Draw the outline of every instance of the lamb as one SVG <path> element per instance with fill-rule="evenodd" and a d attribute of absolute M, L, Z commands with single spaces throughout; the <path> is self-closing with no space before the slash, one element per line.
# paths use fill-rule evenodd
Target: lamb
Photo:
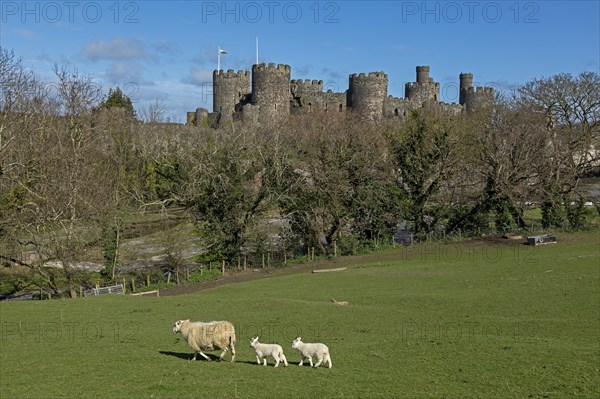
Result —
<path fill-rule="evenodd" d="M 297 349 L 301 353 L 302 357 L 299 366 L 303 365 L 304 358 L 307 358 L 309 362 L 311 367 L 313 367 L 312 358 L 312 356 L 316 356 L 318 360 L 314 367 L 319 367 L 324 360 L 328 364 L 330 369 L 332 367 L 332 363 L 331 358 L 329 352 L 329 348 L 325 344 L 319 343 L 303 343 L 300 336 L 293 341 L 292 346 L 293 349 Z"/>
<path fill-rule="evenodd" d="M 266 357 L 271 356 L 275 359 L 275 366 L 273 367 L 277 367 L 282 360 L 287 368 L 288 363 L 281 346 L 277 344 L 264 344 L 258 342 L 259 337 L 257 336 L 250 341 L 250 347 L 254 348 L 256 353 L 257 362 L 260 366 L 262 358 L 264 367 L 267 365 L 267 361 Z"/>
<path fill-rule="evenodd" d="M 179 320 L 174 323 L 173 330 L 174 334 L 180 332 L 188 344 L 194 352 L 194 357 L 190 360 L 195 360 L 198 353 L 208 361 L 212 360 L 208 356 L 203 353 L 204 350 L 209 351 L 215 350 L 215 348 L 223 350 L 219 358 L 221 361 L 230 347 L 232 356 L 231 363 L 235 362 L 236 355 L 235 350 L 236 337 L 233 324 L 227 321 L 197 322 L 191 322 L 189 320 Z"/>

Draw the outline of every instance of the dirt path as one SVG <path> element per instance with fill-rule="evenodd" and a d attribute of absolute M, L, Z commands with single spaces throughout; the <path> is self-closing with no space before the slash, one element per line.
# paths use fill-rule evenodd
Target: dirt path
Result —
<path fill-rule="evenodd" d="M 160 296 L 172 296 L 189 294 L 225 285 L 232 284 L 264 278 L 302 273 L 307 273 L 313 270 L 332 268 L 342 266 L 349 266 L 375 260 L 377 261 L 398 259 L 402 256 L 400 251 L 384 251 L 364 255 L 348 256 L 295 264 L 283 267 L 274 268 L 254 269 L 239 272 L 233 271 L 228 271 L 227 275 L 216 280 L 198 283 L 193 283 L 161 289 Z"/>

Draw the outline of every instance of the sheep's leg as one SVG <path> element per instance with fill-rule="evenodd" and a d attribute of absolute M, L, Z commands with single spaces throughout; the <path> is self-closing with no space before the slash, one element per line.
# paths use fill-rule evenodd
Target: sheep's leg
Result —
<path fill-rule="evenodd" d="M 299 366 L 303 366 L 304 357 L 301 357 L 301 361 L 299 362 Z"/>
<path fill-rule="evenodd" d="M 234 363 L 236 359 L 236 354 L 234 345 L 231 341 L 230 343 L 231 353 L 232 354 L 231 363 Z"/>
<path fill-rule="evenodd" d="M 225 348 L 221 354 L 219 358 L 220 361 L 222 361 L 228 350 L 228 349 L 226 346 Z"/>
<path fill-rule="evenodd" d="M 276 362 L 274 367 L 278 367 L 278 366 L 280 362 L 279 356 L 274 356 L 275 362 Z"/>
<path fill-rule="evenodd" d="M 264 358 L 263 359 L 263 366 L 267 366 L 267 361 L 266 357 Z"/>
<path fill-rule="evenodd" d="M 320 366 L 323 360 L 323 356 L 322 355 L 317 357 L 318 361 L 314 366 L 316 368 Z"/>
<path fill-rule="evenodd" d="M 257 364 L 260 365 L 261 364 L 261 360 L 259 356 L 257 354 L 256 358 L 257 360 Z"/>
<path fill-rule="evenodd" d="M 201 351 L 198 351 L 200 352 L 196 352 L 199 353 L 205 360 L 210 361 L 211 361 L 210 357 L 209 357 Z M 193 360 L 196 360 L 196 355 L 195 355 Z"/>
<path fill-rule="evenodd" d="M 313 367 L 312 356 L 309 356 L 308 358 L 310 366 L 311 367 Z"/>
<path fill-rule="evenodd" d="M 282 355 L 280 356 L 282 361 L 283 361 L 286 368 L 288 365 L 287 359 L 286 358 L 284 354 L 280 354 Z"/>
<path fill-rule="evenodd" d="M 327 358 L 328 359 L 326 359 L 328 363 L 330 369 L 331 367 L 332 369 L 332 363 L 330 355 L 328 353 Z"/>

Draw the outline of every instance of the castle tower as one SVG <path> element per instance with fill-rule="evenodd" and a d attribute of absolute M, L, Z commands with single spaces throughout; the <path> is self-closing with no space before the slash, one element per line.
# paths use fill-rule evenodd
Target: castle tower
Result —
<path fill-rule="evenodd" d="M 358 74 L 353 74 L 349 76 L 349 84 L 347 104 L 350 107 L 362 117 L 376 121 L 380 120 L 383 115 L 383 109 L 384 101 L 388 95 L 388 76 L 383 72 L 369 72 L 367 76 L 363 73 Z"/>
<path fill-rule="evenodd" d="M 250 93 L 250 75 L 248 71 L 241 71 L 235 72 L 231 69 L 226 72 L 222 70 L 213 72 L 213 112 L 216 114 L 218 123 L 221 123 L 227 120 L 231 120 L 235 111 L 235 107 L 244 97 Z"/>
<path fill-rule="evenodd" d="M 494 93 L 492 87 L 473 87 L 473 73 L 462 73 L 459 75 L 460 83 L 459 105 L 462 105 L 467 112 L 472 112 L 477 109 L 491 105 L 493 103 Z"/>
<path fill-rule="evenodd" d="M 424 84 L 429 82 L 430 80 L 429 74 L 430 72 L 430 67 L 428 66 L 417 66 L 416 68 L 417 78 L 416 82 L 420 84 Z"/>
<path fill-rule="evenodd" d="M 493 104 L 494 94 L 492 87 L 483 87 L 480 86 L 476 87 L 469 87 L 466 92 L 465 101 L 464 107 L 467 112 L 473 112 L 479 109 L 483 108 L 488 107 Z"/>
<path fill-rule="evenodd" d="M 439 102 L 440 96 L 440 85 L 429 76 L 430 68 L 429 66 L 416 66 L 416 82 L 405 83 L 405 98 L 420 105 L 433 101 L 434 102 Z"/>
<path fill-rule="evenodd" d="M 272 120 L 281 120 L 287 117 L 290 113 L 290 81 L 291 69 L 289 65 L 280 64 L 276 66 L 274 63 L 267 64 L 261 63 L 252 66 L 252 105 L 259 105 L 259 121 L 264 122 Z"/>
<path fill-rule="evenodd" d="M 466 101 L 467 92 L 469 88 L 473 87 L 473 74 L 471 73 L 461 73 L 459 76 L 460 81 L 459 104 L 463 105 L 467 102 Z"/>

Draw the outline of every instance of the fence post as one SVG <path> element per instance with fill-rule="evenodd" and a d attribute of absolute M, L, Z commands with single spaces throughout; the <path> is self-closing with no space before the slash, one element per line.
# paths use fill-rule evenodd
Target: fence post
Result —
<path fill-rule="evenodd" d="M 126 280 L 124 276 L 122 279 L 123 290 L 124 296 L 126 293 Z"/>
<path fill-rule="evenodd" d="M 270 252 L 268 252 L 267 257 L 267 267 L 270 267 L 270 257 L 271 259 L 270 255 Z"/>
<path fill-rule="evenodd" d="M 333 243 L 334 255 L 334 257 L 337 257 L 337 245 L 335 240 Z"/>
<path fill-rule="evenodd" d="M 131 279 L 132 292 L 135 292 L 135 279 L 133 276 Z"/>
<path fill-rule="evenodd" d="M 246 271 L 247 267 L 247 256 L 245 255 L 244 257 L 243 270 Z"/>
<path fill-rule="evenodd" d="M 284 251 L 284 265 L 287 265 L 287 251 Z"/>
<path fill-rule="evenodd" d="M 147 273 L 147 287 L 151 286 L 150 285 L 150 281 L 151 283 L 150 279 L 150 275 L 151 274 Z"/>
<path fill-rule="evenodd" d="M 167 284 L 169 284 L 171 279 L 171 273 L 169 270 L 167 277 Z"/>
<path fill-rule="evenodd" d="M 222 275 L 225 276 L 225 260 L 222 260 Z"/>
<path fill-rule="evenodd" d="M 262 260 L 261 263 L 262 268 L 266 267 L 265 266 L 265 259 L 264 252 L 261 257 Z"/>
<path fill-rule="evenodd" d="M 239 254 L 237 257 L 237 271 L 240 271 L 241 267 L 241 260 Z"/>

